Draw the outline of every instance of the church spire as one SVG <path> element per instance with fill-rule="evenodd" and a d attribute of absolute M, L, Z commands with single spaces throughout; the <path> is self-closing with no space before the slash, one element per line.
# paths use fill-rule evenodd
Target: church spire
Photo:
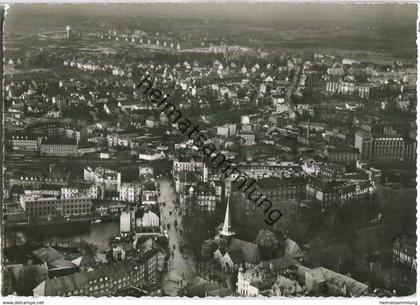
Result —
<path fill-rule="evenodd" d="M 230 214 L 229 209 L 229 197 L 228 199 L 226 211 L 225 218 L 223 226 L 222 231 L 218 232 L 220 233 L 220 235 L 227 237 L 235 235 L 235 234 L 232 229 L 231 224 Z"/>

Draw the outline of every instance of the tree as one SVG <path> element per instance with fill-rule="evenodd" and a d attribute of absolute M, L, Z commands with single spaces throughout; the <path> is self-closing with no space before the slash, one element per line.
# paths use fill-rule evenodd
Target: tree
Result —
<path fill-rule="evenodd" d="M 83 254 L 90 255 L 95 255 L 97 251 L 97 246 L 82 239 L 83 240 L 80 240 L 77 246 L 78 246 L 78 248 L 82 250 Z"/>
<path fill-rule="evenodd" d="M 263 229 L 258 232 L 255 242 L 255 243 L 259 245 L 263 253 L 262 254 L 268 258 L 271 258 L 279 247 L 280 243 L 275 234 L 271 231 L 267 229 Z"/>

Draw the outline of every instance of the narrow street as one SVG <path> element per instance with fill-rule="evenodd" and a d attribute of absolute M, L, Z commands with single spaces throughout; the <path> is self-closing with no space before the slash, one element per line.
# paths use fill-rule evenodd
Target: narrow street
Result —
<path fill-rule="evenodd" d="M 169 237 L 169 247 L 174 254 L 169 261 L 169 272 L 164 275 L 163 280 L 163 289 L 166 295 L 176 296 L 178 291 L 190 281 L 195 277 L 194 262 L 192 258 L 180 252 L 180 247 L 181 241 L 180 230 L 182 230 L 181 216 L 178 216 L 178 212 L 175 205 L 176 199 L 176 194 L 170 180 L 166 178 L 158 181 L 160 189 L 159 203 L 166 202 L 160 205 L 162 220 L 163 230 L 166 230 Z M 178 229 L 175 228 L 175 219 L 178 223 Z M 167 227 L 168 223 L 170 226 L 169 231 Z"/>

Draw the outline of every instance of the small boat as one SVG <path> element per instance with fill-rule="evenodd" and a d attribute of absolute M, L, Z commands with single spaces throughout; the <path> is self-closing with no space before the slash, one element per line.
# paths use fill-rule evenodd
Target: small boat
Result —
<path fill-rule="evenodd" d="M 92 224 L 96 223 L 100 223 L 103 221 L 99 219 L 98 219 L 96 220 L 91 221 Z"/>

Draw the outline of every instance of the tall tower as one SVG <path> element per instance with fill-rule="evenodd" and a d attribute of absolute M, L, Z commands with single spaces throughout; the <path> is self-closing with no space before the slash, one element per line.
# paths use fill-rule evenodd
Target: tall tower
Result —
<path fill-rule="evenodd" d="M 229 196 L 228 199 L 226 210 L 225 219 L 223 225 L 223 227 L 221 231 L 219 231 L 219 241 L 220 239 L 219 248 L 225 250 L 226 250 L 229 244 L 231 237 L 235 235 L 235 233 L 232 229 L 230 216 L 229 203 Z"/>
<path fill-rule="evenodd" d="M 221 238 L 228 238 L 234 235 L 235 235 L 235 233 L 232 229 L 230 214 L 230 210 L 229 207 L 230 203 L 229 200 L 229 196 L 228 199 L 225 216 L 223 227 L 221 231 L 219 231 Z"/>
<path fill-rule="evenodd" d="M 70 39 L 71 37 L 71 33 L 72 29 L 71 31 L 71 27 L 72 26 L 68 25 L 66 27 L 66 39 Z"/>

